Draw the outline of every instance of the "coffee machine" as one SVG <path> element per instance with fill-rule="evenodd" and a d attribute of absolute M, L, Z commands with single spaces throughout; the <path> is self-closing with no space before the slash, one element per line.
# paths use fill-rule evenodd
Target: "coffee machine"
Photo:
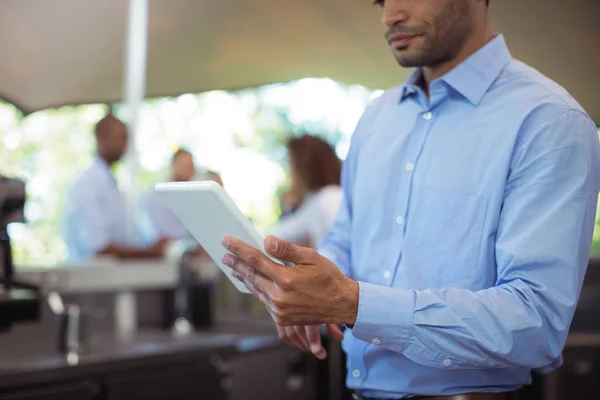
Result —
<path fill-rule="evenodd" d="M 12 250 L 8 226 L 12 223 L 25 222 L 24 211 L 26 196 L 25 184 L 22 180 L 10 179 L 0 175 L 0 331 L 7 331 L 14 322 L 35 320 L 39 319 L 40 301 L 39 290 L 34 286 L 16 282 L 14 278 L 14 267 L 12 255 Z"/>

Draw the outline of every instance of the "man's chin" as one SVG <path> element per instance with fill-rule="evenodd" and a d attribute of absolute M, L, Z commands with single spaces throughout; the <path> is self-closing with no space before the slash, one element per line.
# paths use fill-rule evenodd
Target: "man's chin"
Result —
<path fill-rule="evenodd" d="M 413 53 L 412 55 L 406 47 L 401 49 L 393 49 L 394 56 L 400 66 L 408 68 L 416 67 L 420 66 L 421 57 L 419 57 Z"/>
<path fill-rule="evenodd" d="M 405 68 L 409 68 L 420 67 L 422 64 L 417 59 L 404 57 L 396 57 L 396 59 L 399 65 Z"/>

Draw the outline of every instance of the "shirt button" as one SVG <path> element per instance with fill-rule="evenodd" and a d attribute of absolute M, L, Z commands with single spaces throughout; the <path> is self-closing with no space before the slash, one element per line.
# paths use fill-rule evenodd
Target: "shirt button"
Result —
<path fill-rule="evenodd" d="M 402 216 L 398 216 L 396 219 L 396 221 L 398 225 L 402 225 L 404 222 L 404 218 Z"/>
<path fill-rule="evenodd" d="M 355 368 L 352 372 L 352 376 L 355 378 L 359 378 L 361 375 L 361 374 L 360 370 L 356 369 Z"/>
<path fill-rule="evenodd" d="M 414 168 L 414 164 L 410 162 L 406 164 L 405 167 L 407 171 L 412 171 Z"/>
<path fill-rule="evenodd" d="M 376 338 L 372 339 L 371 343 L 375 345 L 379 345 L 381 344 L 381 340 L 379 338 Z"/>
<path fill-rule="evenodd" d="M 445 359 L 443 362 L 444 365 L 446 366 L 450 366 L 452 362 L 450 359 Z"/>
<path fill-rule="evenodd" d="M 392 278 L 392 273 L 389 271 L 385 271 L 384 273 L 384 277 L 387 281 L 388 280 Z"/>
<path fill-rule="evenodd" d="M 431 120 L 432 116 L 432 113 L 431 112 L 427 112 L 423 114 L 423 118 L 426 120 Z"/>

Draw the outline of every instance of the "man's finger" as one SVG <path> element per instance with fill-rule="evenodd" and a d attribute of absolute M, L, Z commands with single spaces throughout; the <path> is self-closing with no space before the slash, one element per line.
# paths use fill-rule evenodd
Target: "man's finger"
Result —
<path fill-rule="evenodd" d="M 279 267 L 269 258 L 259 250 L 235 238 L 227 236 L 222 239 L 221 244 L 232 254 L 243 261 L 247 266 L 262 273 L 273 280 L 276 278 Z"/>
<path fill-rule="evenodd" d="M 308 325 L 304 327 L 306 336 L 310 345 L 310 350 L 318 359 L 323 360 L 327 357 L 327 353 L 325 349 L 322 345 L 321 337 L 319 329 L 319 326 L 313 325 Z"/>
<path fill-rule="evenodd" d="M 260 272 L 252 268 L 235 256 L 231 254 L 227 254 L 222 257 L 221 261 L 226 265 L 233 269 L 234 272 L 238 273 L 233 275 L 239 279 L 238 274 L 242 277 L 244 282 L 249 289 L 254 292 L 248 285 L 248 284 L 260 291 L 266 293 L 270 291 L 274 286 L 272 280 L 268 277 Z"/>
<path fill-rule="evenodd" d="M 245 276 L 234 270 L 232 273 L 232 277 L 233 276 L 244 284 L 249 291 L 263 304 L 264 294 L 261 292 L 254 286 L 249 282 L 246 280 Z"/>
<path fill-rule="evenodd" d="M 330 337 L 335 340 L 339 342 L 343 341 L 344 335 L 340 326 L 336 324 L 328 324 L 327 327 L 328 332 Z"/>
<path fill-rule="evenodd" d="M 309 348 L 306 347 L 296 332 L 294 326 L 288 326 L 284 327 L 287 337 L 289 338 L 293 345 L 299 349 L 304 352 L 310 352 Z"/>
<path fill-rule="evenodd" d="M 294 328 L 294 329 L 299 338 L 302 342 L 307 351 L 310 351 L 311 347 L 305 332 L 305 330 L 304 326 L 297 325 L 292 327 Z"/>
<path fill-rule="evenodd" d="M 286 241 L 273 236 L 268 236 L 265 240 L 264 245 L 267 252 L 278 259 L 291 262 L 295 264 L 311 264 L 314 260 L 316 253 L 314 250 L 307 248 L 294 245 Z"/>
<path fill-rule="evenodd" d="M 233 276 L 244 284 L 252 294 L 265 308 L 268 312 L 270 305 L 270 299 L 267 295 L 252 284 L 248 282 L 244 276 L 238 272 L 234 270 L 232 273 Z"/>
<path fill-rule="evenodd" d="M 276 324 L 276 327 L 280 340 L 291 346 L 293 346 L 293 344 L 287 335 L 285 328 L 281 326 Z"/>

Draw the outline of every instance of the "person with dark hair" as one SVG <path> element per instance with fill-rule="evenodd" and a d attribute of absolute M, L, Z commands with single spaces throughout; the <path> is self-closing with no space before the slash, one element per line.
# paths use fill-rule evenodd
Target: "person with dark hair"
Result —
<path fill-rule="evenodd" d="M 340 178 L 341 170 L 341 163 L 334 150 L 327 142 L 317 137 L 309 135 L 291 138 L 287 144 L 290 175 L 292 183 L 288 195 L 294 195 L 293 212 L 287 213 L 270 233 L 296 244 L 300 244 L 310 247 L 316 247 L 321 243 L 335 217 L 341 198 Z"/>
<path fill-rule="evenodd" d="M 141 200 L 140 224 L 143 228 L 145 239 L 147 241 L 153 241 L 160 237 L 164 237 L 171 240 L 190 239 L 190 234 L 183 224 L 172 212 L 158 196 L 153 187 L 145 193 Z M 193 156 L 191 152 L 183 148 L 179 148 L 172 154 L 170 165 L 170 175 L 168 180 L 172 182 L 187 182 L 195 179 L 198 175 Z"/>
<path fill-rule="evenodd" d="M 188 150 L 183 148 L 178 148 L 174 153 L 171 159 L 171 181 L 176 182 L 184 182 L 192 180 L 197 173 L 192 153 Z"/>
<path fill-rule="evenodd" d="M 343 199 L 335 221 L 318 252 L 296 246 L 276 237 L 267 237 L 263 248 L 273 257 L 296 265 L 286 269 L 258 250 L 230 236 L 221 241 L 227 253 L 222 259 L 274 317 L 281 339 L 322 359 L 326 353 L 320 342 L 318 324 L 326 324 L 333 338 L 343 338 L 348 370 L 346 382 L 356 399 L 426 399 L 505 400 L 516 398 L 518 390 L 531 382 L 531 372 L 545 373 L 558 369 L 589 261 L 600 183 L 600 146 L 596 125 L 566 90 L 536 70 L 512 58 L 503 36 L 492 31 L 487 0 L 376 0 L 388 43 L 399 65 L 416 68 L 405 83 L 384 92 L 367 107 L 356 128 L 342 172 Z"/>
<path fill-rule="evenodd" d="M 63 215 L 63 237 L 69 253 L 69 262 L 82 262 L 98 256 L 105 255 L 121 258 L 157 258 L 163 256 L 167 243 L 166 239 L 158 238 L 148 247 L 140 247 L 138 241 L 127 236 L 127 220 L 125 199 L 111 171 L 111 167 L 122 159 L 127 147 L 128 139 L 127 126 L 112 115 L 107 115 L 98 122 L 95 129 L 97 155 L 93 163 L 74 183 L 68 192 Z"/>

